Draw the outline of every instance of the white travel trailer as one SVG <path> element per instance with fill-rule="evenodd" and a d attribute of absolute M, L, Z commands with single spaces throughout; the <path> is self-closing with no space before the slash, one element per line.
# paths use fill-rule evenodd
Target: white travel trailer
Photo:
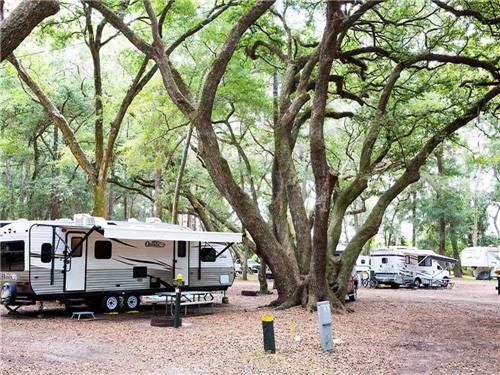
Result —
<path fill-rule="evenodd" d="M 473 275 L 477 278 L 486 278 L 488 279 L 496 276 L 496 271 L 500 271 L 500 247 L 469 247 L 464 249 L 463 249 L 460 255 L 461 266 L 473 268 Z"/>
<path fill-rule="evenodd" d="M 358 274 L 360 273 L 369 272 L 370 266 L 370 257 L 366 255 L 359 255 L 356 261 L 355 269 Z M 342 244 L 339 244 L 336 249 L 335 254 L 337 256 L 341 256 L 345 250 L 346 246 Z"/>
<path fill-rule="evenodd" d="M 18 220 L 0 228 L 0 252 L 1 256 L 0 279 L 2 288 L 1 303 L 7 306 L 18 306 L 46 300 L 57 300 L 67 303 L 78 300 L 101 307 L 105 310 L 112 311 L 119 308 L 134 309 L 140 302 L 140 296 L 173 290 L 176 275 L 183 274 L 184 289 L 208 291 L 225 290 L 232 285 L 234 278 L 234 260 L 229 249 L 232 244 L 241 241 L 242 235 L 238 233 L 204 232 L 193 231 L 185 227 L 162 223 L 157 219 L 145 223 L 112 221 L 86 215 L 75 215 L 73 220 L 63 219 L 48 221 L 36 221 Z"/>
<path fill-rule="evenodd" d="M 366 255 L 361 255 L 357 258 L 356 265 L 356 271 L 359 273 L 368 273 L 370 270 L 370 256 Z"/>
<path fill-rule="evenodd" d="M 395 246 L 372 251 L 370 255 L 370 269 L 373 276 L 378 284 L 387 284 L 394 288 L 397 288 L 402 285 L 409 285 L 417 287 L 424 286 L 447 286 L 450 278 L 449 272 L 444 265 L 446 263 L 457 263 L 455 259 L 440 255 L 430 250 L 420 250 L 415 248 L 399 246 Z"/>

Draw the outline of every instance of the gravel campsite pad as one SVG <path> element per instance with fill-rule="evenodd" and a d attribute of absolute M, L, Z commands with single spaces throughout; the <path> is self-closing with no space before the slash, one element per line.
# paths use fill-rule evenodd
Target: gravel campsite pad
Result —
<path fill-rule="evenodd" d="M 25 308 L 20 315 L 12 316 L 3 311 L 1 317 L 1 374 L 35 373 L 40 374 L 101 373 L 194 374 L 220 373 L 229 374 L 269 374 L 284 373 L 307 374 L 358 373 L 388 373 L 392 374 L 439 373 L 455 374 L 484 373 L 500 373 L 500 297 L 496 294 L 494 282 L 459 280 L 453 289 L 362 289 L 359 293 L 359 301 L 348 305 L 354 312 L 333 317 L 336 348 L 334 353 L 322 353 L 319 345 L 317 316 L 298 307 L 279 312 L 263 306 L 276 296 L 241 297 L 241 290 L 251 290 L 259 287 L 255 281 L 237 281 L 229 292 L 229 305 L 218 304 L 182 319 L 186 326 L 180 329 L 154 327 L 150 325 L 152 310 L 145 308 L 138 314 L 120 314 L 116 316 L 97 314 L 97 320 L 77 321 L 72 319 L 56 306 L 47 306 L 47 311 L 42 318 Z M 263 354 L 260 317 L 266 313 L 274 316 L 277 354 Z M 292 340 L 291 329 L 294 320 L 296 338 Z M 155 314 L 159 314 L 164 310 L 158 307 Z"/>

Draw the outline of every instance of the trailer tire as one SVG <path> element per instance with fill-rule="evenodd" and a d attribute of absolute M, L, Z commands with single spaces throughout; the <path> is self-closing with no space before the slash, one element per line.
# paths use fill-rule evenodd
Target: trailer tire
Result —
<path fill-rule="evenodd" d="M 14 303 L 15 302 L 16 294 L 16 286 L 14 283 L 6 282 L 2 287 L 0 295 L 1 303 L 1 304 L 6 305 L 6 306 Z"/>
<path fill-rule="evenodd" d="M 418 278 L 417 277 L 414 281 L 413 285 L 416 289 L 420 288 L 420 287 L 422 284 L 420 279 Z"/>
<path fill-rule="evenodd" d="M 118 296 L 114 295 L 105 295 L 102 299 L 101 303 L 101 307 L 103 311 L 108 312 L 114 312 L 118 310 L 120 306 L 120 301 Z"/>
<path fill-rule="evenodd" d="M 394 289 L 398 289 L 400 286 L 400 284 L 394 283 L 392 285 L 391 283 L 391 288 Z"/>
<path fill-rule="evenodd" d="M 134 294 L 130 294 L 125 296 L 123 305 L 124 305 L 125 310 L 134 310 L 138 308 L 140 304 L 140 298 L 138 295 Z"/>
<path fill-rule="evenodd" d="M 354 302 L 357 300 L 357 287 L 355 287 L 352 293 L 349 294 L 349 301 Z"/>

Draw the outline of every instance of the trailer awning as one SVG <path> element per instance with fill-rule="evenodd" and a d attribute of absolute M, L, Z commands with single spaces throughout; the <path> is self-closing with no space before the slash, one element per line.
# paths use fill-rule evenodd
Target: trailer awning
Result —
<path fill-rule="evenodd" d="M 427 256 L 427 257 L 435 260 L 454 264 L 454 263 L 458 263 L 458 260 L 448 257 L 436 254 L 435 255 L 431 255 Z"/>
<path fill-rule="evenodd" d="M 104 237 L 118 239 L 141 240 L 181 241 L 196 242 L 208 242 L 231 243 L 238 243 L 242 242 L 242 233 L 222 232 L 210 232 L 172 229 L 144 227 L 132 227 L 108 226 L 104 228 Z"/>

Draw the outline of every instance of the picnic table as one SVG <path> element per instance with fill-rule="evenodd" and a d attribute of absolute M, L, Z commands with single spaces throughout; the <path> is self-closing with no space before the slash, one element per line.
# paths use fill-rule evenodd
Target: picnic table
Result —
<path fill-rule="evenodd" d="M 198 306 L 199 309 L 203 305 L 210 305 L 214 303 L 215 298 L 212 292 L 202 291 L 182 291 L 181 294 L 181 302 L 180 306 L 184 308 L 184 315 L 187 315 L 187 308 L 190 306 Z M 165 315 L 168 315 L 168 307 L 171 306 L 170 313 L 172 316 L 174 313 L 174 309 L 176 294 L 175 292 L 161 292 L 154 295 L 160 297 L 165 297 Z"/>

